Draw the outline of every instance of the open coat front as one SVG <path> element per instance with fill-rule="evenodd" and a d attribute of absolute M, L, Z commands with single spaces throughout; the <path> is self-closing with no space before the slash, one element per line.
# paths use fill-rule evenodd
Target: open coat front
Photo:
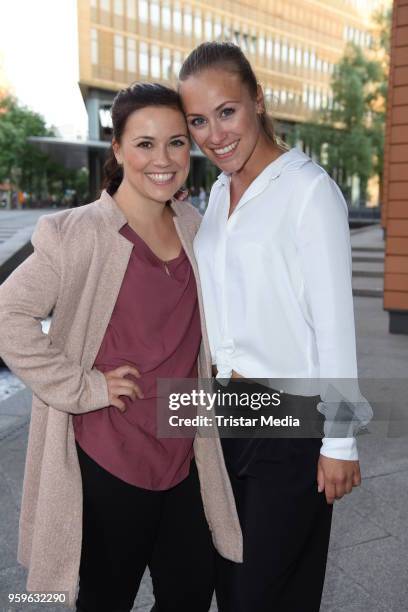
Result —
<path fill-rule="evenodd" d="M 7 364 L 33 391 L 33 402 L 25 469 L 19 533 L 18 561 L 29 569 L 27 591 L 69 591 L 69 605 L 74 606 L 79 572 L 82 532 L 82 485 L 71 416 L 107 406 L 109 402 L 106 383 L 103 375 L 92 367 L 110 319 L 127 266 L 133 245 L 117 231 L 126 223 L 126 218 L 109 195 L 104 191 L 100 199 L 89 205 L 41 217 L 33 236 L 34 253 L 0 286 L 0 353 Z M 194 445 L 204 507 L 216 548 L 225 557 L 238 562 L 242 561 L 242 537 L 231 487 L 225 467 L 219 437 L 207 438 L 197 436 Z M 173 201 L 174 221 L 179 237 L 192 265 L 197 283 L 203 335 L 198 364 L 200 377 L 211 378 L 211 359 L 205 325 L 200 285 L 192 245 L 201 217 L 190 204 Z M 41 322 L 53 309 L 53 315 L 48 337 L 41 332 Z"/>

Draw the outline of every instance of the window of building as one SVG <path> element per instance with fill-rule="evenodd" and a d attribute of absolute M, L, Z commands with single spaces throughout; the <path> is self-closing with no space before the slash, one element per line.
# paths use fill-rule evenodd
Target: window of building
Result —
<path fill-rule="evenodd" d="M 281 46 L 279 41 L 277 40 L 275 40 L 274 47 L 274 56 L 277 61 L 280 61 L 281 57 Z"/>
<path fill-rule="evenodd" d="M 280 100 L 282 104 L 285 104 L 287 100 L 287 94 L 286 90 L 281 90 L 280 94 Z"/>
<path fill-rule="evenodd" d="M 177 78 L 178 76 L 181 68 L 182 62 L 182 55 L 180 51 L 176 50 L 174 51 L 173 60 L 173 68 L 174 74 Z"/>
<path fill-rule="evenodd" d="M 107 108 L 100 107 L 99 110 L 99 114 L 98 112 L 101 127 L 105 129 L 112 129 L 113 125 L 112 122 L 112 118 L 109 109 Z"/>
<path fill-rule="evenodd" d="M 251 33 L 249 43 L 250 50 L 251 54 L 255 55 L 257 51 L 257 33 L 255 29 L 256 28 L 251 28 Z"/>
<path fill-rule="evenodd" d="M 99 64 L 98 63 L 98 33 L 96 29 L 92 28 L 91 31 L 91 60 L 93 65 Z"/>
<path fill-rule="evenodd" d="M 286 62 L 288 59 L 288 47 L 286 43 L 282 43 L 281 48 L 281 57 L 282 61 Z"/>
<path fill-rule="evenodd" d="M 298 47 L 296 51 L 296 64 L 301 67 L 303 58 L 302 55 L 302 48 Z"/>
<path fill-rule="evenodd" d="M 141 75 L 144 76 L 148 76 L 149 72 L 149 61 L 148 48 L 148 44 L 144 42 L 140 42 L 139 45 L 139 70 Z"/>
<path fill-rule="evenodd" d="M 162 48 L 162 78 L 168 81 L 171 77 L 171 53 L 170 49 L 166 48 Z"/>
<path fill-rule="evenodd" d="M 201 11 L 200 9 L 196 9 L 194 15 L 194 33 L 196 38 L 201 38 L 202 36 L 202 18 Z"/>
<path fill-rule="evenodd" d="M 273 41 L 269 36 L 266 41 L 266 55 L 268 58 L 272 58 L 273 56 Z"/>
<path fill-rule="evenodd" d="M 310 55 L 310 65 L 311 69 L 315 69 L 316 67 L 316 56 L 315 52 L 311 52 Z"/>
<path fill-rule="evenodd" d="M 265 39 L 263 33 L 261 33 L 258 38 L 258 53 L 260 56 L 264 56 L 265 52 Z"/>
<path fill-rule="evenodd" d="M 223 26 L 223 34 L 224 40 L 231 41 L 232 39 L 233 33 L 232 24 L 227 20 L 229 19 L 225 18 Z"/>
<path fill-rule="evenodd" d="M 100 9 L 107 12 L 110 12 L 110 0 L 100 0 Z"/>
<path fill-rule="evenodd" d="M 303 55 L 303 59 L 304 65 L 305 67 L 309 67 L 310 55 L 309 51 L 307 50 L 305 50 Z"/>
<path fill-rule="evenodd" d="M 147 0 L 138 0 L 138 13 L 139 21 L 143 23 L 148 23 L 149 17 L 149 9 Z"/>
<path fill-rule="evenodd" d="M 192 12 L 191 7 L 187 5 L 184 8 L 183 23 L 184 21 L 184 33 L 190 35 L 192 34 L 193 23 L 192 16 Z"/>
<path fill-rule="evenodd" d="M 160 8 L 158 0 L 151 0 L 150 3 L 150 20 L 153 25 L 157 27 L 159 27 L 160 23 Z"/>
<path fill-rule="evenodd" d="M 331 110 L 333 107 L 333 94 L 329 93 L 328 96 L 328 106 Z"/>
<path fill-rule="evenodd" d="M 222 37 L 222 31 L 223 31 L 221 18 L 218 15 L 215 19 L 214 26 L 214 38 L 218 40 L 219 39 Z"/>
<path fill-rule="evenodd" d="M 124 70 L 124 39 L 122 35 L 115 34 L 114 39 L 114 66 L 116 70 Z"/>
<path fill-rule="evenodd" d="M 170 5 L 168 1 L 164 0 L 162 3 L 161 16 L 161 20 L 162 28 L 169 30 L 171 29 L 171 9 Z"/>
<path fill-rule="evenodd" d="M 135 20 L 136 18 L 136 0 L 127 0 L 126 8 L 127 14 L 127 18 Z"/>
<path fill-rule="evenodd" d="M 137 69 L 136 68 L 136 43 L 135 39 L 131 38 L 127 38 L 127 71 L 130 73 L 136 73 Z"/>
<path fill-rule="evenodd" d="M 233 42 L 239 46 L 241 46 L 243 51 L 247 51 L 246 45 L 246 41 L 244 41 L 243 37 L 241 34 L 241 27 L 239 22 L 235 21 L 233 24 L 232 37 Z"/>
<path fill-rule="evenodd" d="M 152 45 L 151 48 L 151 56 L 150 60 L 151 64 L 151 76 L 155 78 L 160 78 L 161 74 L 161 70 L 160 53 L 159 47 L 156 45 Z"/>
<path fill-rule="evenodd" d="M 322 70 L 322 62 L 320 58 L 317 58 L 316 63 L 316 67 L 317 71 L 321 72 Z"/>
<path fill-rule="evenodd" d="M 308 107 L 312 109 L 314 105 L 314 95 L 312 87 L 308 88 Z"/>
<path fill-rule="evenodd" d="M 295 57 L 296 55 L 295 48 L 291 46 L 289 48 L 289 63 L 293 65 L 295 62 Z"/>
<path fill-rule="evenodd" d="M 322 70 L 325 74 L 326 73 L 328 72 L 328 62 L 325 60 L 323 60 L 322 65 Z"/>
<path fill-rule="evenodd" d="M 205 38 L 208 42 L 209 41 L 213 39 L 213 30 L 212 17 L 210 13 L 206 13 L 204 26 L 205 34 Z"/>
<path fill-rule="evenodd" d="M 182 32 L 182 16 L 181 7 L 179 2 L 174 3 L 173 16 L 173 27 L 175 32 L 180 33 Z"/>
<path fill-rule="evenodd" d="M 119 16 L 123 16 L 124 14 L 124 4 L 123 0 L 114 0 L 114 13 Z"/>

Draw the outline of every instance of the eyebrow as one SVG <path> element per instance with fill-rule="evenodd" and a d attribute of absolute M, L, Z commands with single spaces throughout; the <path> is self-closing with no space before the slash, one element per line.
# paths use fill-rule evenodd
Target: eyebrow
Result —
<path fill-rule="evenodd" d="M 220 110 L 223 106 L 229 103 L 237 103 L 240 101 L 236 100 L 228 100 L 218 105 L 215 109 L 216 111 Z M 200 116 L 200 113 L 189 113 L 186 115 L 187 117 L 192 116 Z"/>
<path fill-rule="evenodd" d="M 149 136 L 145 135 L 147 136 L 139 136 L 132 139 L 132 141 L 143 139 L 153 141 L 156 139 L 153 137 Z M 172 139 L 182 137 L 188 138 L 188 135 L 184 133 L 185 134 L 178 134 L 170 136 L 169 140 L 170 139 Z"/>

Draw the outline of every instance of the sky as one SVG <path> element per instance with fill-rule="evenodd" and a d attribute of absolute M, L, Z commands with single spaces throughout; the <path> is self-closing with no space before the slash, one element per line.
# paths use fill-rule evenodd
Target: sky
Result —
<path fill-rule="evenodd" d="M 11 83 L 15 95 L 20 101 L 31 109 L 42 114 L 49 126 L 55 126 L 64 138 L 86 138 L 87 128 L 87 115 L 78 85 L 79 68 L 78 63 L 76 12 L 76 0 L 0 0 L 0 55 L 7 80 Z"/>

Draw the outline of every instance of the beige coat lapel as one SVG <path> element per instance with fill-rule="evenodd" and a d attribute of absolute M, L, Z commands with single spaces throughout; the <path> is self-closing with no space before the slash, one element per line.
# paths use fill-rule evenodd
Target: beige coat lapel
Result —
<path fill-rule="evenodd" d="M 98 255 L 101 259 L 101 267 L 96 289 L 94 296 L 93 309 L 95 316 L 91 316 L 89 323 L 89 331 L 87 347 L 83 357 L 84 361 L 83 366 L 92 367 L 96 357 L 112 315 L 128 264 L 133 247 L 132 243 L 119 233 L 120 228 L 127 223 L 127 219 L 111 197 L 104 191 L 101 196 L 100 205 L 104 223 L 98 236 L 99 240 Z"/>
<path fill-rule="evenodd" d="M 173 199 L 172 206 L 177 215 L 174 220 L 175 226 L 179 237 L 185 252 L 190 262 L 196 281 L 201 323 L 202 331 L 202 349 L 200 352 L 200 376 L 207 378 L 211 378 L 211 353 L 206 328 L 204 309 L 199 272 L 193 249 L 193 242 L 201 221 L 201 217 L 197 211 L 197 216 L 189 214 L 183 214 L 183 209 L 186 205 Z"/>

